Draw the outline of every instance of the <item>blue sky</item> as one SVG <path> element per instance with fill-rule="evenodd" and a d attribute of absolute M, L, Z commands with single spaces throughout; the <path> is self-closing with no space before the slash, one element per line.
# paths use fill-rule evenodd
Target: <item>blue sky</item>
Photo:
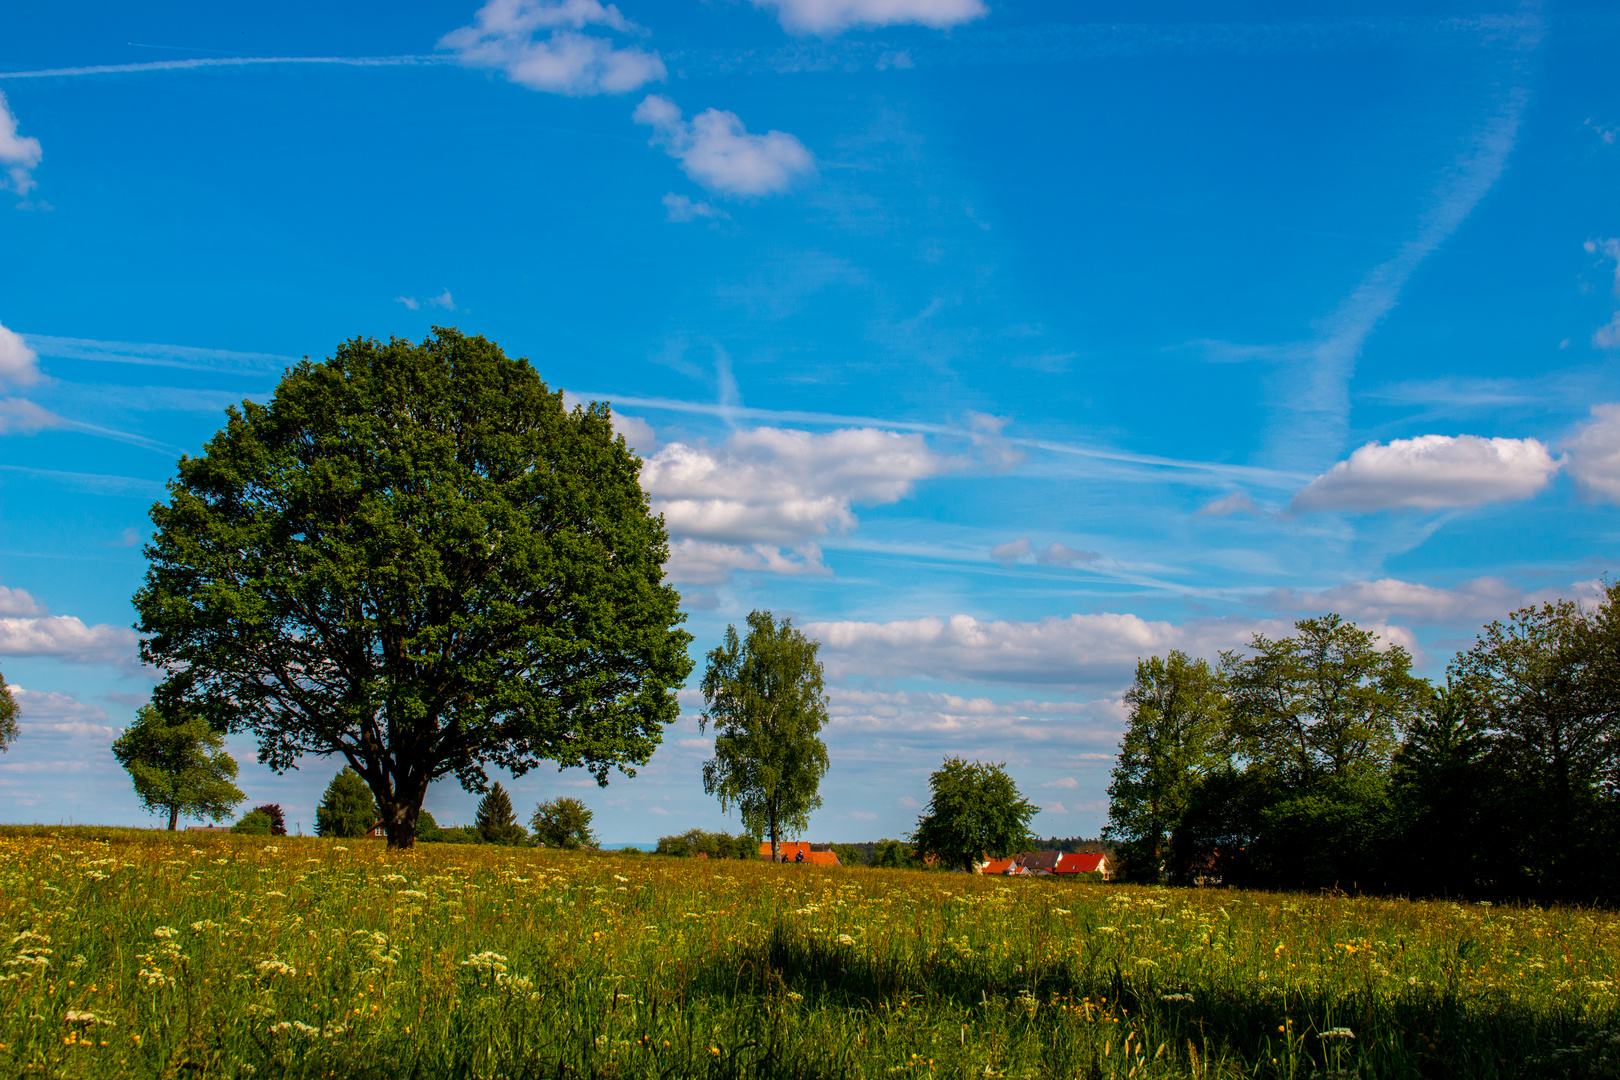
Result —
<path fill-rule="evenodd" d="M 1003 762 L 1039 805 L 1042 834 L 1095 835 L 1134 660 L 1175 647 L 1207 655 L 1333 609 L 1410 648 L 1431 675 L 1487 621 L 1533 599 L 1586 596 L 1615 563 L 1620 474 L 1620 90 L 1612 76 L 1620 19 L 1611 4 L 1050 4 L 1009 0 L 497 0 L 399 5 L 7 5 L 0 22 L 0 663 L 22 706 L 23 736 L 0 761 L 0 821 L 147 822 L 106 746 L 150 691 L 131 627 L 150 507 L 181 453 L 196 453 L 232 401 L 267 399 L 283 366 L 355 335 L 421 337 L 435 324 L 487 335 L 575 398 L 611 400 L 673 535 L 670 575 L 686 598 L 696 657 L 756 606 L 788 614 L 822 640 L 832 698 L 831 761 L 811 839 L 870 840 L 911 828 L 931 770 L 948 753 Z M 585 797 L 606 840 L 637 841 L 695 826 L 737 828 L 701 790 L 700 696 L 684 692 L 685 715 L 641 775 L 598 789 L 585 775 L 542 769 L 510 782 L 520 809 L 558 793 Z M 282 802 L 306 830 L 335 762 L 313 758 L 281 778 L 258 766 L 247 736 L 232 740 L 251 799 Z M 446 783 L 426 803 L 441 821 L 469 821 L 475 798 Z"/>

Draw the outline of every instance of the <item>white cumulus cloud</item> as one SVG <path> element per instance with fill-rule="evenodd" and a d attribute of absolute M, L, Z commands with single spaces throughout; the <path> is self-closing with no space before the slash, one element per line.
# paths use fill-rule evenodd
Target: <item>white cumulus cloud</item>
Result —
<path fill-rule="evenodd" d="M 910 24 L 942 29 L 977 19 L 989 13 L 983 0 L 753 0 L 756 7 L 775 11 L 782 26 L 791 33 L 831 35 L 853 27 L 879 27 L 900 24 Z"/>
<path fill-rule="evenodd" d="M 645 462 L 641 483 L 674 535 L 725 541 L 789 544 L 856 527 L 852 505 L 893 503 L 910 495 L 915 482 L 958 466 L 959 462 L 933 452 L 921 435 L 896 433 L 872 428 L 842 429 L 823 434 L 765 427 L 735 433 L 718 446 L 671 443 Z"/>
<path fill-rule="evenodd" d="M 1592 419 L 1579 427 L 1566 444 L 1570 454 L 1569 470 L 1583 496 L 1589 499 L 1620 503 L 1620 403 L 1606 403 L 1592 406 Z"/>
<path fill-rule="evenodd" d="M 0 324 L 0 384 L 29 385 L 39 381 L 38 356 L 19 334 Z"/>
<path fill-rule="evenodd" d="M 0 617 L 0 656 L 53 657 L 82 664 L 109 665 L 131 670 L 139 666 L 137 651 L 138 638 L 132 629 L 106 624 L 88 625 L 75 616 L 29 615 Z"/>
<path fill-rule="evenodd" d="M 4 94 L 0 92 L 0 168 L 5 170 L 4 181 L 0 183 L 0 189 L 8 188 L 25 198 L 36 184 L 31 175 L 42 159 L 42 148 L 37 138 L 18 136 L 18 120 L 10 110 Z"/>
<path fill-rule="evenodd" d="M 611 4 L 604 5 L 595 0 L 489 0 L 475 15 L 473 25 L 450 32 L 440 40 L 439 47 L 453 51 L 458 61 L 469 67 L 499 70 L 514 82 L 534 90 L 577 96 L 625 93 L 666 77 L 666 69 L 658 54 L 633 47 L 619 47 L 609 38 L 580 32 L 593 25 L 626 34 L 640 31 Z"/>
<path fill-rule="evenodd" d="M 1434 509 L 1528 499 L 1544 489 L 1561 464 L 1539 440 L 1426 435 L 1410 439 L 1368 443 L 1295 494 L 1291 504 L 1294 510 L 1345 510 L 1367 512 L 1395 508 Z"/>
<path fill-rule="evenodd" d="M 710 108 L 686 121 L 675 102 L 663 95 L 648 95 L 633 112 L 633 120 L 654 129 L 648 144 L 659 147 L 680 162 L 683 171 L 693 180 L 714 191 L 737 196 L 760 196 L 780 193 L 815 172 L 814 157 L 801 141 L 789 133 L 773 130 L 763 134 L 750 134 L 737 114 Z"/>
<path fill-rule="evenodd" d="M 766 544 L 740 545 L 718 543 L 687 538 L 675 540 L 670 547 L 670 555 L 664 570 L 671 581 L 695 585 L 719 584 L 729 579 L 733 572 L 761 572 L 789 576 L 830 574 L 831 570 L 823 563 L 819 546 L 813 543 L 800 544 L 788 555 L 775 546 Z"/>
<path fill-rule="evenodd" d="M 48 609 L 24 590 L 0 586 L 0 616 L 35 616 L 48 614 Z"/>

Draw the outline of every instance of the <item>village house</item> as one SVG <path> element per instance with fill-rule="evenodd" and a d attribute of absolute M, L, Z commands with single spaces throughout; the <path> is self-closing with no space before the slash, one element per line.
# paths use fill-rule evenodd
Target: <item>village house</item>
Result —
<path fill-rule="evenodd" d="M 1031 851 L 1008 858 L 987 860 L 975 865 L 975 871 L 981 874 L 1015 876 L 1061 876 L 1085 873 L 1100 873 L 1104 880 L 1112 880 L 1112 868 L 1104 853 L 1063 853 L 1055 851 Z"/>
<path fill-rule="evenodd" d="M 837 856 L 829 844 L 816 845 L 800 841 L 794 842 L 780 842 L 779 847 L 782 862 L 797 863 L 801 861 L 798 856 L 803 853 L 802 864 L 832 866 L 841 865 Z M 761 843 L 760 858 L 768 861 L 771 857 L 771 846 L 768 840 Z"/>

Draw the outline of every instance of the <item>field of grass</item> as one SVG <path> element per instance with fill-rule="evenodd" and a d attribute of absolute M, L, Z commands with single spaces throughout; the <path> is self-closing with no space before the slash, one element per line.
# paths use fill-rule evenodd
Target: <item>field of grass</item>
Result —
<path fill-rule="evenodd" d="M 0 1075 L 71 1077 L 948 1077 L 1611 1077 L 1620 1075 L 1620 917 L 1602 912 L 1088 885 L 1061 881 L 437 845 L 392 855 L 377 842 L 59 829 L 0 829 Z"/>

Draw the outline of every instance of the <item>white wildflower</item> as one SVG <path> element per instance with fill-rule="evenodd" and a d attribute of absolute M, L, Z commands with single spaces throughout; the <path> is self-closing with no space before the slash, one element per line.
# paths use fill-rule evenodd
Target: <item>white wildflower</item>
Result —
<path fill-rule="evenodd" d="M 1353 1030 L 1349 1028 L 1340 1026 L 1321 1032 L 1320 1038 L 1345 1038 L 1354 1039 L 1355 1037 Z"/>
<path fill-rule="evenodd" d="M 86 1026 L 116 1026 L 116 1022 L 111 1019 L 102 1018 L 92 1012 L 76 1010 L 68 1010 L 64 1015 L 64 1022 L 68 1024 Z"/>
<path fill-rule="evenodd" d="M 179 931 L 171 927 L 163 926 L 158 926 L 153 931 L 153 936 L 160 939 L 171 939 L 178 936 Z"/>

